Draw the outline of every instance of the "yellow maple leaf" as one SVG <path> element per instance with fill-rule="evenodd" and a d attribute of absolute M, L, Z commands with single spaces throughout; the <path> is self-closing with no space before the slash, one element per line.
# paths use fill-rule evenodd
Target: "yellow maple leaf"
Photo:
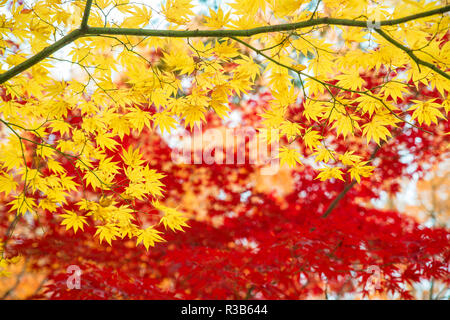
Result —
<path fill-rule="evenodd" d="M 415 100 L 411 100 L 417 104 L 412 106 L 409 110 L 414 110 L 411 118 L 412 120 L 416 119 L 421 125 L 424 121 L 426 125 L 430 125 L 432 123 L 437 123 L 439 118 L 445 119 L 445 117 L 439 110 L 440 105 L 434 102 L 437 99 L 432 99 L 425 101 Z"/>
<path fill-rule="evenodd" d="M 390 132 L 386 127 L 384 121 L 380 121 L 375 118 L 373 120 L 367 123 L 362 126 L 363 130 L 363 136 L 366 136 L 367 141 L 367 145 L 369 143 L 372 138 L 378 145 L 380 144 L 380 140 L 384 140 L 387 141 L 387 137 L 391 137 L 392 136 Z"/>
<path fill-rule="evenodd" d="M 359 162 L 353 165 L 348 171 L 351 175 L 351 179 L 356 179 L 356 180 L 359 184 L 361 180 L 360 177 L 367 177 L 371 175 L 375 167 L 371 166 L 367 166 L 368 161 L 363 161 L 365 162 Z"/>
<path fill-rule="evenodd" d="M 321 172 L 318 175 L 315 179 L 320 179 L 320 181 L 325 181 L 329 179 L 334 178 L 344 181 L 343 174 L 343 173 L 339 167 L 326 167 L 318 170 Z"/>
<path fill-rule="evenodd" d="M 230 13 L 232 12 L 228 12 L 224 14 L 223 10 L 220 7 L 216 12 L 210 8 L 209 13 L 210 17 L 205 17 L 206 21 L 204 25 L 207 26 L 212 29 L 220 29 L 227 26 L 229 22 L 230 18 Z"/>
<path fill-rule="evenodd" d="M 176 128 L 177 121 L 166 112 L 158 112 L 153 115 L 153 118 L 154 126 L 158 126 L 163 134 L 165 129 L 169 134 L 171 130 Z"/>
<path fill-rule="evenodd" d="M 151 245 L 153 247 L 155 244 L 155 242 L 161 242 L 166 241 L 158 234 L 162 234 L 152 226 L 145 228 L 138 231 L 137 236 L 137 241 L 136 245 L 139 245 L 140 243 L 144 243 L 143 244 L 147 251 Z"/>
<path fill-rule="evenodd" d="M 302 128 L 298 123 L 291 122 L 291 121 L 286 120 L 284 121 L 283 121 L 280 127 L 281 133 L 282 135 L 286 135 L 288 141 L 294 140 L 296 137 L 300 135 L 300 132 Z"/>
<path fill-rule="evenodd" d="M 160 220 L 160 223 L 163 223 L 164 226 L 167 230 L 167 227 L 174 231 L 176 230 L 183 231 L 182 227 L 190 227 L 185 223 L 188 219 L 180 212 L 175 208 L 171 208 L 163 205 L 158 201 L 153 201 L 152 203 L 154 207 L 158 210 L 162 211 L 164 215 L 163 216 Z"/>
<path fill-rule="evenodd" d="M 161 9 L 161 13 L 166 17 L 167 21 L 181 25 L 189 21 L 188 17 L 195 14 L 191 9 L 193 6 L 190 0 L 167 0 L 165 4 L 162 5 Z"/>
<path fill-rule="evenodd" d="M 14 180 L 13 176 L 4 172 L 1 172 L 0 175 L 0 192 L 2 192 L 6 194 L 10 194 L 13 191 L 15 191 L 18 184 Z"/>
<path fill-rule="evenodd" d="M 319 148 L 311 155 L 316 156 L 315 161 L 315 162 L 319 162 L 322 161 L 326 163 L 329 162 L 330 159 L 334 159 L 334 157 L 333 155 L 335 152 L 329 149 L 325 148 Z"/>
<path fill-rule="evenodd" d="M 66 214 L 60 214 L 60 217 L 64 218 L 60 225 L 64 225 L 66 226 L 66 230 L 68 230 L 71 228 L 73 228 L 75 234 L 80 228 L 83 232 L 84 230 L 84 224 L 88 224 L 86 221 L 86 217 L 79 215 L 78 215 L 74 212 L 73 211 L 65 210 Z"/>
<path fill-rule="evenodd" d="M 116 237 L 120 235 L 120 233 L 116 225 L 112 223 L 108 223 L 108 224 L 96 227 L 97 229 L 95 235 L 95 236 L 99 235 L 100 243 L 102 243 L 104 239 L 109 245 L 112 245 L 111 241 L 116 239 Z"/>
<path fill-rule="evenodd" d="M 322 139 L 323 138 L 318 131 L 310 129 L 308 129 L 304 135 L 303 138 L 303 140 L 306 146 L 312 150 L 313 149 L 319 144 L 320 139 Z"/>
<path fill-rule="evenodd" d="M 288 166 L 293 167 L 298 163 L 298 164 L 302 164 L 300 160 L 300 154 L 298 150 L 294 149 L 289 149 L 288 147 L 282 146 L 279 151 L 278 158 L 280 158 L 280 163 L 281 165 L 286 164 L 288 164 Z"/>
<path fill-rule="evenodd" d="M 354 156 L 354 151 L 346 151 L 343 155 L 339 155 L 339 159 L 342 163 L 344 165 L 352 165 L 356 162 L 357 162 L 361 160 L 361 156 L 355 155 Z"/>

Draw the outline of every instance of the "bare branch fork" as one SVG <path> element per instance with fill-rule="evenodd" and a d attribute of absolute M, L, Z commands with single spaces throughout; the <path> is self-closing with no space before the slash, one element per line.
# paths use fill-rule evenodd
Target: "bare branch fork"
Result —
<path fill-rule="evenodd" d="M 369 21 L 331 18 L 326 17 L 293 23 L 265 26 L 250 29 L 238 30 L 159 30 L 127 28 L 89 27 L 88 22 L 90 12 L 92 4 L 92 0 L 87 0 L 81 24 L 79 28 L 73 31 L 35 55 L 26 60 L 0 75 L 0 85 L 41 61 L 60 49 L 79 38 L 98 35 L 120 35 L 154 37 L 175 37 L 179 38 L 202 37 L 224 38 L 241 37 L 248 37 L 259 34 L 264 33 L 287 31 L 295 30 L 320 25 L 327 25 L 346 26 L 366 28 Z M 450 75 L 428 62 L 422 60 L 415 56 L 411 50 L 392 38 L 380 29 L 374 30 L 393 45 L 407 53 L 416 63 L 427 67 L 439 74 L 445 78 L 450 80 Z M 450 4 L 440 8 L 396 19 L 380 21 L 378 26 L 391 26 L 422 18 L 445 13 L 450 11 Z"/>

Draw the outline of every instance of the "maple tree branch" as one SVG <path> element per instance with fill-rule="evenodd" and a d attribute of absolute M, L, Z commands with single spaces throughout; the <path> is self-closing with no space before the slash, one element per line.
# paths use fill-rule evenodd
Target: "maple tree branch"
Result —
<path fill-rule="evenodd" d="M 85 29 L 88 27 L 88 22 L 91 8 L 92 4 L 92 0 L 86 0 L 85 10 L 83 16 L 81 24 L 80 29 L 84 30 Z"/>
<path fill-rule="evenodd" d="M 356 182 L 354 179 L 352 182 L 345 187 L 331 203 L 328 207 L 324 213 L 321 217 L 324 218 L 328 217 L 329 214 L 333 211 L 336 206 L 340 201 L 347 193 L 356 183 Z"/>
<path fill-rule="evenodd" d="M 419 65 L 419 64 L 427 67 L 449 80 L 450 80 L 450 75 L 443 71 L 438 68 L 434 65 L 417 57 L 413 52 L 414 51 L 410 49 L 402 44 L 391 37 L 386 33 L 380 29 L 375 29 L 376 32 L 393 45 L 407 53 L 411 58 L 413 60 Z"/>
<path fill-rule="evenodd" d="M 367 28 L 370 21 L 333 18 L 327 17 L 319 18 L 293 23 L 257 27 L 249 29 L 235 30 L 167 30 L 124 28 L 96 27 L 88 27 L 87 22 L 92 2 L 92 0 L 87 0 L 85 10 L 80 28 L 73 31 L 53 44 L 47 47 L 37 54 L 33 56 L 0 75 L 0 85 L 13 77 L 41 61 L 68 44 L 83 36 L 104 35 L 123 35 L 138 36 L 171 37 L 183 38 L 196 37 L 248 37 L 263 33 L 289 31 L 313 26 L 324 25 L 349 26 Z M 380 26 L 391 26 L 426 17 L 438 14 L 442 14 L 450 11 L 450 4 L 443 7 L 396 19 L 380 21 L 376 23 Z M 442 74 L 442 70 L 439 74 Z"/>
<path fill-rule="evenodd" d="M 39 62 L 70 43 L 82 36 L 83 32 L 78 29 L 71 32 L 67 35 L 62 38 L 51 45 L 47 47 L 35 55 L 26 60 L 0 75 L 0 84 L 5 82 L 22 72 L 28 69 Z"/>
<path fill-rule="evenodd" d="M 330 204 L 324 213 L 321 217 L 322 218 L 327 218 L 329 215 L 334 209 L 343 197 L 351 190 L 353 186 L 357 183 L 356 180 L 354 180 L 344 188 L 334 199 Z M 385 143 L 383 140 L 380 144 L 375 147 L 370 157 L 370 161 L 373 160 L 380 149 Z"/>
<path fill-rule="evenodd" d="M 249 29 L 235 30 L 156 30 L 148 29 L 126 28 L 94 27 L 88 27 L 86 35 L 99 35 L 103 34 L 116 35 L 146 36 L 165 37 L 229 37 L 248 37 L 263 33 L 290 31 L 318 25 L 326 25 L 349 26 L 367 28 L 370 21 L 323 17 L 299 22 L 275 25 L 263 26 Z M 380 21 L 376 23 L 381 26 L 391 26 L 426 17 L 450 11 L 450 4 L 440 8 L 396 19 Z"/>

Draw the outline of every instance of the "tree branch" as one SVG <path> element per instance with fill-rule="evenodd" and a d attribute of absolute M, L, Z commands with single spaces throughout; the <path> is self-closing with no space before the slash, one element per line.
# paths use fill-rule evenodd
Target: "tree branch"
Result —
<path fill-rule="evenodd" d="M 95 27 L 89 27 L 85 35 L 103 35 L 101 34 L 116 35 L 145 36 L 170 37 L 248 37 L 263 33 L 289 31 L 319 25 L 326 25 L 349 26 L 367 28 L 370 21 L 333 18 L 327 17 L 324 17 L 315 19 L 293 23 L 275 25 L 263 26 L 250 29 L 238 30 L 154 30 L 150 29 Z M 426 17 L 450 11 L 450 5 L 444 7 L 397 19 L 385 20 L 378 22 L 380 26 L 391 26 Z"/>
<path fill-rule="evenodd" d="M 319 25 L 326 25 L 349 26 L 366 28 L 369 21 L 331 18 L 326 17 L 293 23 L 265 26 L 250 29 L 238 30 L 158 30 L 144 29 L 124 28 L 90 27 L 87 25 L 90 9 L 92 4 L 92 0 L 87 0 L 85 10 L 80 28 L 73 31 L 53 44 L 47 47 L 37 54 L 2 74 L 0 76 L 0 85 L 13 77 L 36 64 L 61 48 L 70 43 L 83 36 L 100 35 L 119 35 L 142 36 L 167 37 L 187 38 L 192 37 L 248 37 L 263 33 L 289 31 Z M 377 22 L 381 26 L 391 26 L 426 17 L 438 14 L 442 14 L 450 11 L 450 4 L 449 5 L 436 9 L 419 13 L 401 18 Z M 432 69 L 442 75 L 443 72 L 432 65 Z M 423 61 L 427 67 L 427 62 Z M 448 78 L 448 74 L 444 77 Z"/>
<path fill-rule="evenodd" d="M 38 63 L 63 47 L 77 39 L 84 34 L 81 30 L 77 29 L 62 38 L 30 58 L 15 66 L 9 70 L 0 75 L 0 84 L 5 82 L 27 69 Z"/>
<path fill-rule="evenodd" d="M 391 37 L 386 33 L 380 29 L 375 29 L 376 32 L 393 45 L 407 53 L 411 58 L 413 60 L 419 65 L 419 64 L 427 67 L 446 78 L 446 79 L 450 80 L 450 75 L 436 67 L 436 66 L 419 58 L 415 55 L 414 56 L 413 50 L 410 49 L 402 44 Z"/>
<path fill-rule="evenodd" d="M 86 3 L 84 12 L 82 20 L 80 27 L 81 30 L 87 29 L 85 28 L 88 27 L 88 22 L 91 8 L 92 4 L 92 0 L 86 0 Z"/>

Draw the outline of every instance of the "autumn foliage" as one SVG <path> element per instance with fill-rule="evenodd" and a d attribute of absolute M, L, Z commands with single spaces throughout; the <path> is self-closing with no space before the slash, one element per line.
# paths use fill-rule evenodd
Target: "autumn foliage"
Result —
<path fill-rule="evenodd" d="M 314 21 L 318 24 L 266 31 L 249 36 L 229 34 L 194 36 L 179 34 L 139 35 L 153 20 L 154 8 L 125 1 L 76 1 L 67 7 L 60 1 L 30 4 L 0 1 L 10 12 L 0 18 L 7 31 L 0 28 L 0 80 L 0 144 L 0 274 L 15 281 L 3 280 L 2 298 L 59 299 L 205 299 L 420 298 L 426 289 L 429 298 L 445 298 L 449 284 L 450 239 L 445 200 L 433 194 L 420 208 L 407 199 L 403 210 L 385 201 L 404 191 L 405 181 L 418 181 L 419 190 L 437 192 L 437 185 L 446 183 L 449 148 L 449 93 L 450 47 L 448 8 L 438 0 L 422 6 L 405 3 L 389 11 L 389 4 L 372 11 L 365 1 L 344 1 L 341 8 L 329 1 L 235 1 L 226 9 L 211 10 L 194 19 L 194 6 L 187 0 L 163 1 L 160 13 L 173 31 L 243 30 Z M 255 128 L 252 134 L 279 147 L 273 157 L 280 165 L 275 174 L 264 174 L 267 163 L 250 163 L 253 136 L 231 138 L 232 163 L 194 161 L 209 153 L 217 160 L 224 156 L 221 148 L 212 149 L 208 133 L 238 132 L 243 128 Z M 51 56 L 10 77 L 7 70 L 18 70 L 35 54 L 43 51 L 62 30 L 76 32 L 67 57 Z M 435 10 L 433 14 L 377 28 L 353 26 L 347 20 L 366 22 L 369 12 L 386 21 Z M 66 81 L 51 74 L 52 63 L 71 63 L 79 72 Z M 189 151 L 189 161 L 175 161 L 174 155 L 194 131 L 202 133 Z M 67 269 L 74 265 L 81 270 L 81 287 L 69 289 Z M 118 10 L 125 18 L 118 24 L 108 20 L 107 10 Z M 343 20 L 336 21 L 319 22 L 324 16 Z M 31 44 L 32 52 L 22 49 L 23 43 Z M 236 161 L 244 149 L 245 162 Z"/>

